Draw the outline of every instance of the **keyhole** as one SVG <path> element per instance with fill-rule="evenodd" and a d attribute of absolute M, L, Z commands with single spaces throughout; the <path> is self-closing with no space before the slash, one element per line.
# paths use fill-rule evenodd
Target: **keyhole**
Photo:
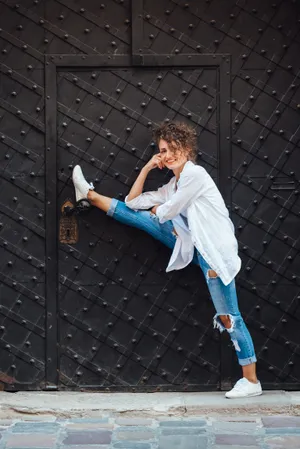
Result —
<path fill-rule="evenodd" d="M 68 227 L 66 231 L 67 233 L 66 237 L 67 239 L 68 240 L 69 240 L 71 236 L 70 235 L 70 230 Z"/>

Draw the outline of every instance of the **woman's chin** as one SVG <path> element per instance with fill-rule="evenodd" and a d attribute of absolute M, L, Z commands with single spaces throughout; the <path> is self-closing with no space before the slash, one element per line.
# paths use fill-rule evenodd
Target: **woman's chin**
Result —
<path fill-rule="evenodd" d="M 165 165 L 169 170 L 173 170 L 173 169 L 177 168 L 178 164 L 176 163 L 171 163 L 169 164 L 165 164 Z"/>

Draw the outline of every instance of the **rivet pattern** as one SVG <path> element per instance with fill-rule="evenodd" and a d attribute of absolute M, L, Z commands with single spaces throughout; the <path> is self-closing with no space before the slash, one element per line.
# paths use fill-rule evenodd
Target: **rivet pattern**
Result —
<path fill-rule="evenodd" d="M 298 352 L 299 249 L 296 223 L 299 223 L 299 134 L 298 31 L 294 3 L 287 3 L 284 17 L 276 5 L 243 2 L 219 14 L 213 2 L 174 2 L 163 2 L 160 18 L 153 2 L 149 2 L 140 17 L 144 33 L 138 45 L 139 53 L 178 55 L 206 53 L 231 55 L 232 98 L 226 98 L 232 109 L 232 129 L 227 138 L 232 141 L 232 173 L 228 180 L 232 186 L 232 204 L 228 204 L 235 225 L 243 265 L 237 280 L 242 312 L 246 313 L 248 328 L 253 331 L 262 374 L 282 382 L 299 383 L 299 375 L 296 371 Z M 164 273 L 170 251 L 143 233 L 116 223 L 94 209 L 90 214 L 79 218 L 82 226 L 78 245 L 59 247 L 61 383 L 71 387 L 92 384 L 104 388 L 114 384 L 154 389 L 151 377 L 155 375 L 162 385 L 195 384 L 195 375 L 200 390 L 208 381 L 214 390 L 219 382 L 219 352 L 210 349 L 219 344 L 219 335 L 211 331 L 212 306 L 199 268 L 191 266 L 179 273 Z M 45 17 L 37 15 L 37 1 L 28 6 L 3 4 L 3 14 L 9 13 L 11 26 L 1 30 L 0 75 L 8 89 L 0 100 L 3 189 L 6 193 L 0 207 L 1 280 L 7 293 L 1 308 L 0 327 L 4 365 L 0 368 L 8 377 L 7 387 L 13 389 L 16 379 L 24 384 L 31 382 L 39 389 L 46 363 L 44 351 L 45 331 L 43 327 L 45 308 L 45 207 L 52 204 L 45 204 L 45 150 L 53 153 L 53 144 L 44 148 L 45 119 L 44 114 L 45 89 L 44 80 L 44 53 L 94 55 L 131 54 L 131 2 L 99 3 L 93 10 L 81 0 L 74 3 L 63 0 L 51 10 L 52 0 L 48 0 Z M 175 67 L 165 68 L 103 71 L 98 68 L 58 72 L 57 84 L 58 156 L 57 164 L 58 204 L 74 194 L 70 179 L 71 170 L 78 162 L 98 190 L 123 200 L 141 168 L 157 148 L 149 131 L 159 120 L 187 119 L 195 128 L 198 136 L 198 161 L 217 181 L 220 170 L 217 147 L 218 82 L 215 70 Z M 149 179 L 149 188 L 155 188 L 167 181 L 170 175 L 162 171 Z M 284 358 L 271 357 L 272 341 L 284 349 Z M 36 38 L 28 39 L 28 29 L 33 22 Z M 20 335 L 20 344 L 9 340 L 12 333 Z M 21 380 L 19 372 L 26 373 Z"/>

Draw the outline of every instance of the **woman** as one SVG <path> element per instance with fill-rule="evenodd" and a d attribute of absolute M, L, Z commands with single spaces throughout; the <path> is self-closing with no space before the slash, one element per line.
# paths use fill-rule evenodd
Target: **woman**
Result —
<path fill-rule="evenodd" d="M 252 340 L 238 307 L 235 283 L 235 277 L 241 268 L 241 261 L 238 255 L 238 247 L 234 232 L 234 227 L 222 197 L 215 183 L 204 168 L 194 163 L 196 155 L 196 138 L 194 130 L 184 123 L 164 123 L 153 132 L 159 151 L 142 169 L 124 202 L 97 194 L 92 184 L 88 184 L 83 175 L 80 166 L 76 166 L 73 171 L 73 179 L 77 201 L 87 197 L 89 202 L 120 222 L 142 229 L 171 248 L 173 251 L 166 271 L 177 270 L 186 266 L 192 261 L 199 264 L 204 274 L 216 312 L 213 325 L 221 331 L 228 330 L 244 375 L 225 396 L 229 398 L 256 396 L 262 393 L 261 385 L 256 376 L 256 358 Z M 144 184 L 149 172 L 155 168 L 161 169 L 165 167 L 173 171 L 174 176 L 167 184 L 155 191 L 142 193 Z"/>

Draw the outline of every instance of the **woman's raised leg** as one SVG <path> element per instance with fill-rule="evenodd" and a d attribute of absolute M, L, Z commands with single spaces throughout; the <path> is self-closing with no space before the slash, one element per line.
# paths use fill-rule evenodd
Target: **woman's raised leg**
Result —
<path fill-rule="evenodd" d="M 161 224 L 157 216 L 148 210 L 133 210 L 127 207 L 125 203 L 116 199 L 111 199 L 109 208 L 107 211 L 107 215 L 122 223 L 142 230 L 161 242 L 171 249 L 175 247 L 176 238 L 173 231 L 173 226 L 171 220 Z M 108 203 L 107 198 L 103 197 L 99 199 L 100 208 L 107 207 Z"/>
<path fill-rule="evenodd" d="M 110 207 L 112 200 L 112 198 L 104 196 L 99 194 L 93 190 L 89 190 L 87 196 L 87 198 L 92 205 L 102 210 L 107 213 Z"/>
<path fill-rule="evenodd" d="M 172 231 L 173 231 L 173 226 L 171 221 L 166 222 L 163 224 L 159 223 L 157 216 L 149 211 L 145 210 L 141 210 L 135 211 L 127 207 L 125 203 L 116 199 L 102 195 L 94 191 L 94 187 L 92 183 L 88 183 L 85 178 L 79 165 L 78 165 L 73 168 L 72 179 L 74 184 L 76 200 L 77 202 L 83 199 L 87 198 L 92 205 L 102 210 L 118 221 L 137 228 L 143 230 L 172 249 L 175 245 L 176 238 Z"/>

